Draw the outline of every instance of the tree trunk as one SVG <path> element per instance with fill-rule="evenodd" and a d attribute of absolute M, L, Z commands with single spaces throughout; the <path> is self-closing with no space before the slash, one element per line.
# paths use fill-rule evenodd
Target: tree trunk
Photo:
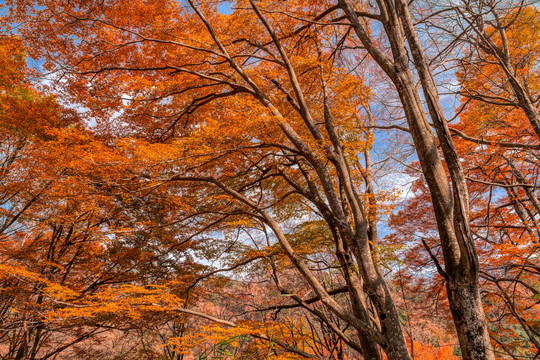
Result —
<path fill-rule="evenodd" d="M 468 194 L 464 174 L 447 125 L 433 78 L 409 14 L 407 1 L 401 0 L 379 0 L 380 18 L 391 47 L 393 59 L 388 58 L 373 43 L 354 10 L 345 0 L 340 0 L 339 4 L 352 24 L 357 35 L 373 58 L 392 80 L 400 97 L 425 179 L 429 188 L 439 232 L 445 262 L 449 300 L 464 359 L 471 360 L 495 360 L 490 341 L 478 286 L 479 265 L 469 224 Z M 439 141 L 452 181 L 451 186 L 437 149 L 437 140 L 432 131 L 414 80 L 405 39 L 407 40 L 428 106 L 431 117 L 436 129 Z"/>

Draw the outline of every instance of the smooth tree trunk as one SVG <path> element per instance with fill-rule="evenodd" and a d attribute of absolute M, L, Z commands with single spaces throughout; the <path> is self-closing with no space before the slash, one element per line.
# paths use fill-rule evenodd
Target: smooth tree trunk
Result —
<path fill-rule="evenodd" d="M 373 58 L 392 80 L 400 97 L 424 176 L 429 187 L 445 261 L 445 277 L 449 301 L 463 356 L 467 360 L 495 360 L 490 340 L 478 285 L 479 271 L 479 264 L 469 224 L 468 192 L 464 174 L 447 125 L 433 78 L 419 40 L 410 17 L 408 3 L 403 0 L 378 0 L 380 12 L 377 16 L 382 23 L 391 47 L 392 58 L 388 57 L 378 49 L 372 41 L 353 7 L 345 0 L 339 0 L 339 5 L 351 23 L 357 35 Z M 429 114 L 437 132 L 436 138 L 432 131 L 410 66 L 409 51 L 414 63 L 429 110 Z M 449 182 L 437 146 L 438 141 L 450 174 L 451 182 Z"/>

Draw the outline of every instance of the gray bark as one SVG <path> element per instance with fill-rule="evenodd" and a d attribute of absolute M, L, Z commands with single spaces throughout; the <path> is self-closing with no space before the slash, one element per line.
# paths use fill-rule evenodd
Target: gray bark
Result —
<path fill-rule="evenodd" d="M 454 146 L 440 102 L 438 92 L 421 45 L 411 20 L 407 2 L 403 0 L 378 0 L 380 17 L 390 44 L 393 59 L 388 58 L 374 45 L 351 5 L 345 0 L 339 0 L 338 4 L 342 8 L 358 36 L 369 53 L 394 83 L 402 103 L 424 176 L 429 188 L 436 218 L 448 277 L 447 288 L 450 305 L 464 359 L 471 360 L 495 360 L 490 341 L 478 286 L 479 265 L 470 229 L 467 186 L 459 158 Z M 418 92 L 410 66 L 407 48 L 412 54 L 413 60 L 429 110 L 429 114 L 436 130 L 436 138 L 432 132 Z M 450 174 L 451 182 L 449 182 L 437 147 L 437 138 L 439 143 Z"/>

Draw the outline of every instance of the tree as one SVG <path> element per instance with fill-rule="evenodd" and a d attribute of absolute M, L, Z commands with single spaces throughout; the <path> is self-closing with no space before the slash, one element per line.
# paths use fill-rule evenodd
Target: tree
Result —
<path fill-rule="evenodd" d="M 2 138 L 2 169 L 0 181 L 1 209 L 0 293 L 2 357 L 13 359 L 46 359 L 71 350 L 82 342 L 97 338 L 115 324 L 125 322 L 130 316 L 111 318 L 110 312 L 79 309 L 78 315 L 62 317 L 67 301 L 91 302 L 108 301 L 110 306 L 116 301 L 116 310 L 131 307 L 130 303 L 120 303 L 109 296 L 117 284 L 141 284 L 140 274 L 157 277 L 163 282 L 169 282 L 171 277 L 164 276 L 163 272 L 175 273 L 157 261 L 147 264 L 149 260 L 181 253 L 185 250 L 179 245 L 163 254 L 161 250 L 171 246 L 165 242 L 170 239 L 165 231 L 160 234 L 164 242 L 161 249 L 152 248 L 150 234 L 126 234 L 118 244 L 111 244 L 111 233 L 128 225 L 135 227 L 136 211 L 120 216 L 127 209 L 117 196 L 77 175 L 87 168 L 74 151 L 83 151 L 87 154 L 105 148 L 82 128 L 78 118 L 73 112 L 59 105 L 53 96 L 37 90 L 31 79 L 33 72 L 27 68 L 24 47 L 20 38 L 5 36 L 0 41 L 0 58 L 3 64 L 0 75 L 1 93 L 0 129 Z M 165 291 L 132 290 L 129 294 L 134 300 L 137 296 L 165 302 L 178 285 L 173 284 Z M 160 214 L 146 211 L 144 215 L 147 221 L 158 218 Z M 83 315 L 85 311 L 90 314 L 99 313 L 100 317 Z M 100 174 L 96 171 L 92 174 L 96 182 Z M 150 244 L 140 248 L 135 245 L 145 242 Z M 110 161 L 113 152 L 107 152 Z"/>
<path fill-rule="evenodd" d="M 445 292 L 464 359 L 495 359 L 483 306 L 490 316 L 511 314 L 524 332 L 535 333 L 526 311 L 535 301 L 525 297 L 535 288 L 533 271 L 525 277 L 520 271 L 535 269 L 536 187 L 535 94 L 535 72 L 521 67 L 524 58 L 533 70 L 535 50 L 525 51 L 519 41 L 522 28 L 535 35 L 534 9 L 524 8 L 506 16 L 489 4 L 487 13 L 467 3 L 435 11 L 428 2 L 410 3 L 401 0 L 360 3 L 239 1 L 231 11 L 223 11 L 224 3 L 208 1 L 180 3 L 172 0 L 126 2 L 23 0 L 14 2 L 4 24 L 15 24 L 32 57 L 42 59 L 51 89 L 82 121 L 47 128 L 31 143 L 35 152 L 25 157 L 9 187 L 13 209 L 6 224 L 21 227 L 5 253 L 32 287 L 21 298 L 43 297 L 46 308 L 40 307 L 39 326 L 46 329 L 56 317 L 58 326 L 95 326 L 96 331 L 116 329 L 138 334 L 145 354 L 156 354 L 146 344 L 162 342 L 169 357 L 235 353 L 248 356 L 299 357 L 362 356 L 367 359 L 452 356 L 451 335 L 416 340 L 409 305 L 419 314 L 418 299 L 408 301 L 407 290 L 422 285 Z M 396 193 L 377 187 L 373 153 L 377 126 L 375 98 L 357 70 L 366 64 L 385 73 L 399 98 L 398 112 L 409 126 L 389 125 L 410 132 L 422 176 L 415 184 L 416 196 L 404 207 L 416 215 L 412 218 L 401 211 L 392 219 L 397 231 L 382 244 L 378 238 L 379 220 L 395 206 Z M 435 75 L 437 61 L 459 64 L 460 93 L 469 97 L 458 111 L 460 124 L 450 129 Z M 514 108 L 511 115 L 532 128 L 505 129 L 489 118 L 504 118 L 499 108 L 484 107 L 494 99 Z M 434 55 L 428 46 L 438 15 L 455 26 L 438 30 L 447 43 Z M 492 201 L 492 185 L 503 185 L 513 210 Z M 502 259 L 516 259 L 517 249 L 526 243 L 528 253 L 514 270 L 503 269 Z M 439 277 L 410 276 L 427 261 L 434 262 Z M 39 257 L 30 259 L 26 246 L 17 258 L 20 239 L 31 236 Z M 35 200 L 19 190 L 40 181 L 47 191 Z M 448 59 L 456 44 L 472 44 L 466 58 Z M 446 316 L 433 321 L 419 321 L 439 330 L 448 327 Z M 261 296 L 235 295 L 231 289 L 251 289 Z M 495 224 L 502 230 L 495 241 L 489 229 Z M 493 270 L 480 265 L 479 258 L 492 260 Z M 508 354 L 506 340 L 493 337 Z M 477 145 L 491 149 L 476 157 Z M 494 130 L 488 141 L 479 129 Z M 492 303 L 504 298 L 505 311 Z M 502 91 L 487 84 L 497 78 Z M 464 23 L 463 36 L 453 33 Z M 521 287 L 512 293 L 506 283 Z M 155 336 L 142 331 L 156 328 Z M 422 242 L 415 241 L 420 227 Z"/>
<path fill-rule="evenodd" d="M 137 10 L 140 18 L 124 18 L 123 3 L 111 6 L 90 3 L 73 7 L 70 3 L 42 4 L 47 10 L 37 15 L 54 16 L 54 21 L 35 22 L 45 34 L 58 25 L 68 32 L 58 32 L 39 47 L 62 63 L 79 68 L 67 76 L 76 80 L 68 82 L 74 98 L 83 99 L 93 116 L 109 115 L 122 104 L 119 98 L 106 102 L 101 101 L 113 93 L 129 93 L 133 104 L 120 115 L 130 125 L 138 125 L 137 137 L 160 141 L 172 157 L 181 150 L 197 156 L 180 164 L 175 156 L 175 167 L 153 165 L 150 175 L 138 171 L 134 176 L 155 179 L 163 186 L 173 183 L 194 183 L 200 194 L 206 198 L 204 212 L 251 219 L 273 232 L 289 259 L 327 308 L 358 331 L 363 354 L 369 358 L 379 358 L 377 345 L 381 346 L 390 358 L 409 358 L 398 319 L 389 291 L 370 247 L 370 230 L 358 189 L 359 182 L 347 162 L 368 143 L 349 130 L 356 110 L 367 99 L 350 91 L 366 92 L 357 81 L 323 59 L 329 52 L 324 48 L 324 29 L 317 34 L 280 39 L 286 35 L 273 28 L 280 21 L 299 23 L 292 18 L 270 16 L 254 2 L 246 4 L 251 9 L 233 14 L 235 22 L 226 22 L 222 15 L 209 12 L 214 4 L 195 5 L 191 2 L 192 12 L 182 11 L 173 3 L 164 2 L 157 7 L 130 3 L 131 13 Z M 348 286 L 353 314 L 330 296 L 316 275 L 291 244 L 278 218 L 267 210 L 278 198 L 302 197 L 324 222 L 333 239 L 336 255 Z M 71 41 L 64 33 L 89 31 L 100 40 Z M 151 28 L 142 25 L 142 14 L 157 21 Z M 79 86 L 90 76 L 94 77 L 92 87 Z M 117 86 L 106 90 L 104 81 L 109 82 L 114 77 Z M 163 64 L 155 65 L 157 53 L 164 54 Z M 184 23 L 182 28 L 171 28 L 180 18 Z M 297 9 L 311 15 L 315 9 L 304 9 L 299 5 Z M 303 209 L 295 198 L 292 209 Z M 226 106 L 230 110 L 227 116 L 218 110 Z M 302 47 L 295 48 L 295 38 L 303 42 Z M 158 118 L 173 119 L 165 126 Z M 88 56 L 94 58 L 89 61 L 72 60 Z M 161 81 L 159 86 L 148 86 L 149 78 L 154 83 Z M 217 131 L 227 136 L 220 138 L 212 137 Z M 189 38 L 187 43 L 170 39 L 175 38 Z M 174 192 L 182 194 L 187 191 L 177 187 Z M 281 292 L 288 293 L 275 278 Z M 372 325 L 369 310 L 377 320 Z M 271 190 L 257 194 L 256 188 Z M 33 3 L 25 12 L 34 12 Z M 151 46 L 143 52 L 137 47 Z M 180 129 L 180 121 L 185 121 L 184 129 Z M 302 298 L 294 296 L 295 300 L 302 304 Z M 89 30 L 88 24 L 100 25 Z M 122 64 L 117 61 L 122 57 L 127 61 Z M 71 24 L 66 28 L 65 15 Z M 219 149 L 219 156 L 210 149 Z M 352 259 L 360 266 L 357 271 Z M 84 95 L 89 90 L 91 97 Z"/>
<path fill-rule="evenodd" d="M 534 297 L 536 293 L 536 271 L 528 266 L 535 267 L 537 247 L 536 202 L 536 164 L 538 141 L 532 124 L 524 109 L 515 102 L 511 107 L 509 99 L 515 96 L 506 74 L 499 67 L 499 63 L 479 53 L 478 42 L 469 39 L 470 47 L 476 53 L 461 60 L 459 78 L 462 84 L 459 93 L 464 95 L 458 114 L 460 120 L 451 129 L 466 172 L 471 199 L 471 227 L 473 237 L 478 249 L 481 263 L 480 282 L 484 305 L 490 325 L 490 333 L 499 354 L 508 353 L 513 359 L 517 356 L 533 357 L 538 350 L 535 318 L 537 301 Z M 440 273 L 433 285 L 434 291 L 444 279 L 443 261 L 438 255 L 439 249 L 434 221 L 426 211 L 426 205 L 430 200 L 424 183 L 419 179 L 414 189 L 415 197 L 409 200 L 404 210 L 395 216 L 393 223 L 397 233 L 391 238 L 392 242 L 412 244 L 415 238 L 421 238 L 423 242 L 406 249 L 406 256 L 421 268 L 425 268 L 426 264 L 436 262 L 429 266 Z M 500 17 L 499 21 L 513 20 L 505 28 L 506 46 L 513 49 L 513 61 L 517 63 L 530 55 L 534 63 L 534 42 L 531 47 L 532 51 L 525 56 L 522 51 L 529 46 L 521 43 L 525 39 L 530 42 L 538 37 L 520 37 L 528 31 L 535 31 L 533 8 L 508 9 L 506 17 Z M 521 80 L 534 92 L 535 69 L 513 66 Z M 416 221 L 411 223 L 411 212 Z M 498 11 L 493 7 L 488 11 Z"/>
<path fill-rule="evenodd" d="M 425 53 L 411 17 L 409 5 L 406 1 L 377 1 L 379 14 L 358 13 L 348 2 L 342 1 L 338 3 L 362 43 L 371 56 L 385 72 L 394 84 L 401 100 L 423 173 L 429 188 L 444 256 L 447 289 L 450 305 L 464 357 L 468 359 L 494 359 L 478 287 L 479 264 L 471 232 L 469 220 L 469 196 L 464 173 L 450 133 L 434 79 Z M 390 45 L 391 59 L 382 49 L 376 45 L 361 20 L 366 18 L 378 21 L 382 24 L 386 38 Z M 415 79 L 409 63 L 408 48 L 411 52 L 413 65 L 420 82 L 422 90 L 428 109 L 428 115 L 423 109 L 420 95 L 416 88 Z M 434 136 L 428 121 L 429 114 L 438 137 Z M 451 181 L 448 181 L 442 158 L 447 166 Z M 437 141 L 443 156 L 439 156 Z"/>

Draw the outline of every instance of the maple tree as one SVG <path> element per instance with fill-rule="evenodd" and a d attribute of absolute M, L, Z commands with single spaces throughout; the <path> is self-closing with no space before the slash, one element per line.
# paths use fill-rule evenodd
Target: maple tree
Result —
<path fill-rule="evenodd" d="M 438 11 L 429 2 L 414 4 L 402 0 L 282 2 L 256 1 L 87 1 L 9 0 L 0 53 L 2 157 L 1 304 L 0 356 L 9 360 L 107 356 L 107 341 L 121 344 L 117 356 L 130 358 L 197 359 L 213 358 L 334 359 L 458 359 L 533 358 L 538 351 L 538 152 L 538 10 L 520 3 L 509 9 L 496 4 L 444 6 Z M 379 129 L 401 129 L 411 134 L 413 155 L 400 162 L 415 180 L 403 204 L 401 190 L 378 185 L 378 171 L 395 159 L 379 159 L 377 149 L 390 141 Z M 457 65 L 456 123 L 451 126 L 436 74 L 441 61 Z M 395 96 L 398 116 L 408 124 L 379 125 L 381 100 L 366 73 L 372 68 L 390 88 L 384 96 Z M 430 30 L 447 40 L 447 48 L 432 54 Z M 457 43 L 468 48 L 455 60 L 446 56 Z M 392 233 L 380 239 L 383 222 L 389 215 Z M 39 60 L 38 70 L 26 66 L 26 55 Z M 451 27 L 438 26 L 438 19 L 458 25 Z M 41 71 L 47 80 L 35 82 Z"/>

